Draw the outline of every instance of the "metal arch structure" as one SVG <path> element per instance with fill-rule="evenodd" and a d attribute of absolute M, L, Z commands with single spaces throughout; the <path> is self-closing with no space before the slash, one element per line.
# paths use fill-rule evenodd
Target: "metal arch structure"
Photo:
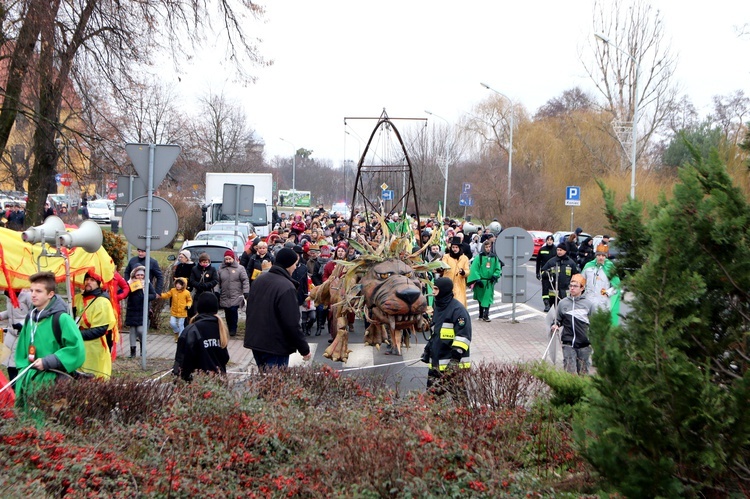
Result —
<path fill-rule="evenodd" d="M 418 221 L 419 219 L 418 202 L 412 168 L 412 164 L 402 138 L 393 120 L 413 120 L 426 121 L 426 118 L 389 118 L 384 107 L 380 118 L 345 118 L 345 122 L 349 119 L 378 119 L 359 160 L 352 198 L 349 224 L 350 230 L 353 229 L 354 215 L 354 207 L 361 203 L 367 220 L 369 220 L 369 212 L 374 211 L 378 213 L 382 212 L 387 216 L 392 214 L 405 212 L 415 214 Z M 364 176 L 374 177 L 378 174 L 392 178 L 399 174 L 403 175 L 407 174 L 408 182 L 399 198 L 394 198 L 390 208 L 387 212 L 382 209 L 382 201 L 380 195 L 376 200 L 368 196 Z M 366 160 L 374 139 L 379 130 L 393 131 L 403 154 L 402 161 L 391 164 L 378 163 L 366 164 Z M 407 210 L 410 206 L 414 209 Z"/>

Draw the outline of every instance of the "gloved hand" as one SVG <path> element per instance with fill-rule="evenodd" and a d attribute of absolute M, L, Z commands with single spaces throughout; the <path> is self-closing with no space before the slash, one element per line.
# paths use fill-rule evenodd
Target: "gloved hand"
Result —
<path fill-rule="evenodd" d="M 244 293 L 243 295 L 245 300 L 248 300 L 249 296 L 249 293 Z"/>
<path fill-rule="evenodd" d="M 536 275 L 536 279 L 539 280 L 541 280 L 541 274 L 537 273 Z"/>
<path fill-rule="evenodd" d="M 463 268 L 461 269 L 459 269 L 459 275 L 463 276 L 467 275 L 466 274 Z"/>
<path fill-rule="evenodd" d="M 484 288 L 484 283 L 480 280 L 481 281 L 476 281 L 473 283 L 475 288 Z"/>
<path fill-rule="evenodd" d="M 21 323 L 16 323 L 12 325 L 13 329 L 14 329 L 18 332 L 20 332 L 23 326 Z"/>
<path fill-rule="evenodd" d="M 490 279 L 490 281 L 493 285 L 497 283 L 498 282 L 498 278 L 494 276 Z"/>
<path fill-rule="evenodd" d="M 464 352 L 462 349 L 458 348 L 453 348 L 452 350 L 450 363 L 453 364 L 459 364 L 463 356 Z"/>

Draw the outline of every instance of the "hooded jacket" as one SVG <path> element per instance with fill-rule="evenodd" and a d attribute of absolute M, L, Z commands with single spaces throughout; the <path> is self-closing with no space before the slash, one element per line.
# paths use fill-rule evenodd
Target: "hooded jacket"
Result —
<path fill-rule="evenodd" d="M 143 326 L 143 296 L 144 290 L 142 286 L 140 289 L 133 290 L 131 286 L 131 290 L 128 296 L 126 310 L 126 314 L 125 325 L 130 326 Z M 147 289 L 149 302 L 155 300 L 157 296 L 153 286 L 148 284 Z M 131 281 L 135 279 L 135 275 L 138 270 L 145 270 L 144 266 L 138 266 L 132 270 L 130 277 Z"/>
<path fill-rule="evenodd" d="M 15 385 L 16 395 L 16 405 L 22 408 L 25 404 L 25 396 L 45 383 L 50 383 L 57 379 L 58 374 L 49 370 L 53 369 L 70 373 L 81 367 L 85 359 L 84 341 L 72 317 L 67 314 L 67 305 L 58 297 L 54 295 L 46 308 L 41 311 L 33 308 L 27 317 L 19 335 L 15 357 L 16 365 L 19 372 L 31 364 L 29 357 L 29 348 L 32 342 L 36 350 L 35 357 L 43 360 L 44 371 L 39 371 L 33 368 L 29 369 L 19 380 Z M 52 316 L 58 312 L 62 312 L 59 317 L 62 345 L 58 344 L 53 331 Z"/>
<path fill-rule="evenodd" d="M 181 277 L 177 277 L 174 282 L 182 282 L 182 289 L 180 290 L 174 287 L 159 296 L 163 299 L 171 299 L 170 314 L 171 316 L 179 318 L 187 318 L 187 309 L 191 307 L 193 302 L 191 294 L 187 289 L 187 280 Z"/>

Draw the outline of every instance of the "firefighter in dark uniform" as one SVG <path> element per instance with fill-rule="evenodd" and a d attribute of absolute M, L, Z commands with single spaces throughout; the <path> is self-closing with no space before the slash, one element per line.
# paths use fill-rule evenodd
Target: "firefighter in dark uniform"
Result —
<path fill-rule="evenodd" d="M 435 282 L 435 299 L 433 319 L 433 332 L 428 344 L 429 364 L 427 387 L 431 388 L 439 382 L 442 377 L 456 369 L 467 369 L 471 367 L 470 356 L 470 346 L 472 334 L 469 314 L 464 306 L 453 295 L 453 281 L 449 278 L 438 278 Z"/>
<path fill-rule="evenodd" d="M 541 270 L 548 261 L 556 256 L 556 250 L 553 235 L 548 235 L 544 244 L 539 250 L 536 259 L 536 276 L 537 280 L 541 280 L 542 288 L 542 296 L 545 307 L 543 312 L 548 312 L 550 308 L 550 295 L 551 283 L 549 273 L 542 273 Z"/>
<path fill-rule="evenodd" d="M 549 296 L 555 306 L 564 298 L 567 296 L 567 292 L 569 285 L 571 276 L 579 273 L 579 269 L 571 257 L 567 255 L 567 248 L 566 243 L 560 243 L 557 247 L 557 255 L 549 260 L 541 269 L 542 272 L 548 272 L 551 283 L 551 288 L 549 292 Z"/>

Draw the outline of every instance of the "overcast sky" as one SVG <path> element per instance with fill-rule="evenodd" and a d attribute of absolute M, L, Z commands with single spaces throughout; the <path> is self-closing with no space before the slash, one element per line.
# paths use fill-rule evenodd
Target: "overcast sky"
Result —
<path fill-rule="evenodd" d="M 516 2 L 481 0 L 448 1 L 438 0 L 381 0 L 373 3 L 356 0 L 259 0 L 267 7 L 266 24 L 255 24 L 250 30 L 264 38 L 259 51 L 275 64 L 257 70 L 258 83 L 244 87 L 235 86 L 210 51 L 182 77 L 180 87 L 188 97 L 211 88 L 241 102 L 256 133 L 265 141 L 266 157 L 289 156 L 299 147 L 313 150 L 313 157 L 332 160 L 336 166 L 343 158 L 356 160 L 363 145 L 352 135 L 368 136 L 376 122 L 345 132 L 344 117 L 379 116 L 384 107 L 391 117 L 426 117 L 425 108 L 453 123 L 489 94 L 479 83 L 483 81 L 523 105 L 531 113 L 550 99 L 575 86 L 593 90 L 580 59 L 591 55 L 593 0 Z M 685 2 L 656 0 L 651 3 L 663 13 L 665 30 L 678 57 L 677 80 L 703 116 L 710 111 L 712 96 L 742 89 L 750 96 L 750 37 L 739 38 L 737 28 L 750 21 L 750 0 L 715 0 L 711 2 Z"/>

